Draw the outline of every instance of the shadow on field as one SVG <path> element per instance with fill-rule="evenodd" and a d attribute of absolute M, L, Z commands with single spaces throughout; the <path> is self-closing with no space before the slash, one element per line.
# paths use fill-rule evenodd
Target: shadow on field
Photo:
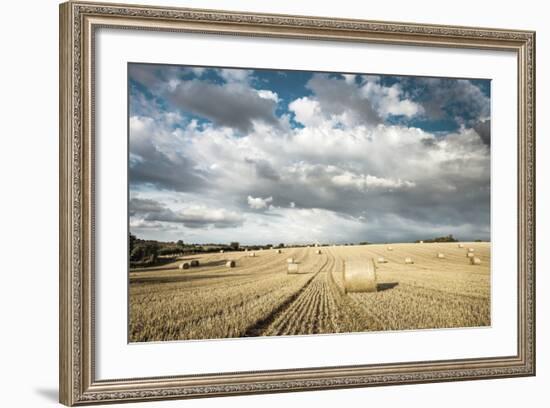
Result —
<path fill-rule="evenodd" d="M 383 283 L 377 284 L 377 291 L 383 291 L 387 290 L 392 289 L 398 285 L 400 283 L 396 282 L 391 282 L 387 283 Z"/>
<path fill-rule="evenodd" d="M 211 274 L 194 274 L 176 275 L 164 276 L 144 277 L 140 277 L 130 278 L 130 284 L 153 284 L 170 283 L 189 282 L 197 280 L 204 280 L 226 278 L 232 278 L 237 277 L 248 276 L 252 274 L 237 274 L 225 273 L 223 274 L 213 273 Z"/>
<path fill-rule="evenodd" d="M 227 260 L 216 260 L 214 261 L 207 262 L 201 263 L 200 262 L 199 267 L 209 267 L 222 266 L 226 264 Z"/>
<path fill-rule="evenodd" d="M 186 258 L 188 259 L 182 260 L 175 265 L 167 266 L 150 267 L 142 268 L 130 268 L 130 272 L 134 273 L 135 272 L 142 272 L 161 271 L 178 270 L 181 263 L 185 262 L 189 262 L 195 258 Z M 215 261 L 212 261 L 199 264 L 199 267 L 210 267 L 221 266 L 225 264 L 227 260 L 219 260 Z"/>

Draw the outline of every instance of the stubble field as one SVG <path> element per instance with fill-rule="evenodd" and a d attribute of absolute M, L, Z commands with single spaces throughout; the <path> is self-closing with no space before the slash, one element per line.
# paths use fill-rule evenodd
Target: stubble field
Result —
<path fill-rule="evenodd" d="M 462 249 L 455 243 L 420 244 L 392 244 L 393 251 L 388 251 L 388 245 L 320 247 L 321 254 L 316 254 L 317 248 L 286 248 L 279 253 L 275 250 L 255 251 L 256 257 L 250 257 L 247 251 L 186 256 L 171 264 L 129 271 L 129 342 L 137 342 L 263 336 L 296 335 L 439 328 L 490 326 L 490 243 L 465 243 Z M 348 260 L 372 258 L 376 261 L 383 256 L 388 263 L 377 263 L 377 293 L 345 293 L 343 286 L 343 263 Z M 288 274 L 286 259 L 293 256 L 299 264 L 300 274 Z M 481 264 L 472 266 L 466 256 L 467 248 L 473 248 Z M 200 266 L 187 269 L 179 269 L 180 263 L 197 259 Z M 236 262 L 236 268 L 226 268 L 228 259 Z M 406 257 L 412 258 L 414 264 L 405 264 Z M 437 259 L 437 253 L 443 253 L 445 258 Z"/>

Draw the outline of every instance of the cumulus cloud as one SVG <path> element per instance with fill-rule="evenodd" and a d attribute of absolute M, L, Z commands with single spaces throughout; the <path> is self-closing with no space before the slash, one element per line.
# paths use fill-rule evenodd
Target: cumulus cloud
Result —
<path fill-rule="evenodd" d="M 267 208 L 269 204 L 273 201 L 273 197 L 269 197 L 265 198 L 257 197 L 256 198 L 249 195 L 247 199 L 248 206 L 252 209 L 258 210 L 259 209 L 263 209 Z"/>
<path fill-rule="evenodd" d="M 369 79 L 361 86 L 361 92 L 368 100 L 372 101 L 374 107 L 380 116 L 387 119 L 390 115 L 412 117 L 423 112 L 423 106 L 411 100 L 404 97 L 402 89 L 398 83 L 391 86 L 383 86 L 376 80 Z"/>
<path fill-rule="evenodd" d="M 470 126 L 480 121 L 487 121 L 490 117 L 490 97 L 484 93 L 481 89 L 470 80 L 462 79 L 436 78 L 407 78 L 402 82 L 410 87 L 414 88 L 417 100 L 422 106 L 427 119 L 433 120 L 448 119 L 454 120 L 458 126 L 463 125 Z"/>
<path fill-rule="evenodd" d="M 237 83 L 229 83 L 220 85 L 198 80 L 181 81 L 170 96 L 171 101 L 179 108 L 205 118 L 220 126 L 226 126 L 245 132 L 252 130 L 255 121 L 267 123 L 274 126 L 278 124 L 278 120 L 274 112 L 276 107 L 276 101 L 261 95 L 247 86 Z"/>
<path fill-rule="evenodd" d="M 235 212 L 222 208 L 210 208 L 206 206 L 198 204 L 193 204 L 177 210 L 169 208 L 166 204 L 151 199 L 131 198 L 129 205 L 129 212 L 132 217 L 130 226 L 134 225 L 137 228 L 143 228 L 152 225 L 160 225 L 157 223 L 172 223 L 181 224 L 188 228 L 204 228 L 208 227 L 223 228 L 233 228 L 242 225 L 244 220 L 243 216 Z"/>
<path fill-rule="evenodd" d="M 186 155 L 176 153 L 182 147 L 174 147 L 180 140 L 177 134 L 170 131 L 165 123 L 160 124 L 151 118 L 143 117 L 130 117 L 130 136 L 131 134 L 129 176 L 130 184 L 150 184 L 160 188 L 181 191 L 196 190 L 208 184 L 204 172 L 200 171 L 193 159 Z"/>
<path fill-rule="evenodd" d="M 373 107 L 371 101 L 363 97 L 358 87 L 354 84 L 347 81 L 324 74 L 314 74 L 312 78 L 308 81 L 307 86 L 314 94 L 323 115 L 328 119 L 338 120 L 343 123 L 351 126 L 359 124 L 375 125 L 381 122 L 380 116 Z"/>
<path fill-rule="evenodd" d="M 315 234 L 317 241 L 328 242 L 411 240 L 451 233 L 463 239 L 489 238 L 490 202 L 490 116 L 482 100 L 477 106 L 466 106 L 479 88 L 472 84 L 448 84 L 421 78 L 416 83 L 406 79 L 387 81 L 378 76 L 313 74 L 302 83 L 303 90 L 291 98 L 285 88 L 271 87 L 270 81 L 255 82 L 254 71 L 234 74 L 218 72 L 216 81 L 212 80 L 212 69 L 177 79 L 177 85 L 167 91 L 151 112 L 130 117 L 130 189 L 135 199 L 130 202 L 131 222 L 153 237 L 156 224 L 158 237 L 162 237 L 161 228 L 170 225 L 203 242 L 255 241 L 266 230 L 277 242 L 308 241 Z M 409 124 L 407 120 L 428 120 L 438 114 L 427 98 L 427 94 L 439 95 L 441 116 L 452 114 L 457 124 L 451 131 L 437 132 Z M 456 92 L 455 106 L 432 88 L 440 85 Z M 182 202 L 172 203 L 170 198 L 177 193 Z M 289 115 L 301 126 L 289 126 Z M 194 115 L 209 119 L 208 123 L 199 122 Z M 154 78 L 168 77 L 167 73 L 156 73 Z"/>

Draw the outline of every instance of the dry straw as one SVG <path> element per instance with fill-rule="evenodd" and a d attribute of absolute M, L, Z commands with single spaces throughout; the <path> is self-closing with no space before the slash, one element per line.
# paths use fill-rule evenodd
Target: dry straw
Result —
<path fill-rule="evenodd" d="M 409 257 L 406 257 L 405 260 L 405 264 L 414 264 L 413 260 Z"/>
<path fill-rule="evenodd" d="M 287 258 L 287 263 L 293 263 L 295 262 L 294 259 L 295 258 L 289 257 L 291 258 Z"/>
<path fill-rule="evenodd" d="M 388 247 L 387 248 L 388 251 L 393 251 L 393 247 L 390 246 Z"/>
<path fill-rule="evenodd" d="M 191 267 L 198 267 L 199 265 L 199 260 L 192 260 L 190 264 Z"/>
<path fill-rule="evenodd" d="M 464 248 L 464 245 L 462 244 L 458 244 L 458 248 Z"/>
<path fill-rule="evenodd" d="M 255 252 L 251 252 L 249 255 L 249 257 L 255 257 L 256 256 Z"/>
<path fill-rule="evenodd" d="M 466 256 L 469 258 L 474 258 L 474 253 L 470 252 L 468 252 Z"/>
<path fill-rule="evenodd" d="M 234 260 L 231 260 L 226 262 L 226 267 L 232 268 L 236 266 L 236 264 Z"/>
<path fill-rule="evenodd" d="M 190 265 L 188 262 L 184 262 L 179 265 L 179 269 L 189 269 Z"/>
<path fill-rule="evenodd" d="M 442 253 L 438 253 L 437 256 L 437 258 L 442 259 L 446 258 L 444 257 L 446 256 Z"/>
<path fill-rule="evenodd" d="M 321 250 L 317 249 L 319 250 L 316 250 L 316 254 L 321 254 Z"/>
<path fill-rule="evenodd" d="M 468 252 L 475 252 L 475 249 L 473 248 L 468 248 Z"/>
<path fill-rule="evenodd" d="M 289 263 L 288 262 L 287 267 L 288 274 L 298 274 L 299 272 L 299 268 L 298 263 Z"/>
<path fill-rule="evenodd" d="M 378 257 L 377 262 L 380 263 L 387 263 L 387 260 L 383 257 Z"/>
<path fill-rule="evenodd" d="M 473 265 L 480 265 L 481 263 L 481 262 L 480 258 L 476 257 L 471 257 L 470 259 L 470 263 Z"/>
<path fill-rule="evenodd" d="M 344 261 L 344 270 L 343 274 L 344 282 L 344 289 L 345 293 L 358 292 L 376 292 L 377 288 L 376 277 L 376 267 L 373 259 L 367 260 L 350 260 Z"/>

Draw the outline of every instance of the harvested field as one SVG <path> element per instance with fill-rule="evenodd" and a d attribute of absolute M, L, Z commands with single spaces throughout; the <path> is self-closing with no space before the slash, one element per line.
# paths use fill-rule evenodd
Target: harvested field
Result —
<path fill-rule="evenodd" d="M 455 243 L 424 243 L 420 244 L 392 244 L 390 251 L 383 245 L 323 247 L 318 255 L 317 248 L 286 248 L 283 255 L 277 251 L 258 251 L 253 257 L 244 252 L 224 252 L 182 257 L 173 263 L 151 268 L 131 270 L 129 276 L 129 340 L 135 342 L 263 336 L 321 334 L 350 332 L 486 326 L 490 324 L 490 243 L 465 243 L 461 248 Z M 376 263 L 377 292 L 368 293 L 344 293 L 344 261 L 356 260 L 367 262 L 373 258 Z M 299 274 L 288 273 L 287 257 L 299 264 Z M 479 263 L 472 265 L 465 249 L 473 248 Z M 189 269 L 178 269 L 183 262 L 195 266 Z M 232 268 L 225 267 L 228 261 L 236 261 L 236 266 Z M 446 255 L 443 259 L 437 257 L 438 252 Z"/>

